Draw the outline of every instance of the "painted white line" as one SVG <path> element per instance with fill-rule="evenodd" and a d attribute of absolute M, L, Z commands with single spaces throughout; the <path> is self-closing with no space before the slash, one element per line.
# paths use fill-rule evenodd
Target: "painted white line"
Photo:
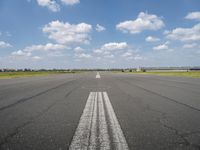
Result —
<path fill-rule="evenodd" d="M 98 139 L 97 132 L 97 102 L 98 98 L 97 100 L 98 96 L 96 91 L 95 93 L 94 106 L 92 117 L 91 128 L 90 132 L 89 147 L 90 150 L 95 150 L 97 145 L 97 139 L 98 141 L 97 137 Z"/>
<path fill-rule="evenodd" d="M 86 103 L 83 113 L 80 119 L 79 124 L 77 128 L 74 136 L 69 149 L 72 150 L 87 150 L 89 145 L 90 133 L 92 118 L 94 106 L 95 100 L 95 93 L 93 92 L 91 92 Z"/>
<path fill-rule="evenodd" d="M 97 149 L 102 150 L 108 150 L 112 149 L 121 150 L 128 150 L 128 146 L 114 111 L 107 94 L 106 92 L 90 92 L 89 96 L 86 103 L 83 113 L 80 119 L 79 124 L 77 128 L 69 149 L 72 150 L 93 150 Z M 109 133 L 111 134 L 109 137 Z"/>
<path fill-rule="evenodd" d="M 100 73 L 99 75 L 99 71 L 98 73 L 97 71 L 96 78 L 101 78 Z"/>
<path fill-rule="evenodd" d="M 106 120 L 104 107 L 103 103 L 102 92 L 98 92 L 99 102 L 99 133 L 100 131 L 99 136 L 100 149 L 103 150 L 110 150 L 110 143 L 108 131 L 108 128 Z"/>
<path fill-rule="evenodd" d="M 105 103 L 106 108 L 108 112 L 108 116 L 110 121 L 110 128 L 112 133 L 113 141 L 112 141 L 114 145 L 114 149 L 121 150 L 129 150 L 128 145 L 122 131 L 119 123 L 115 114 L 112 106 L 110 102 L 109 98 L 107 94 L 107 92 L 103 92 Z"/>

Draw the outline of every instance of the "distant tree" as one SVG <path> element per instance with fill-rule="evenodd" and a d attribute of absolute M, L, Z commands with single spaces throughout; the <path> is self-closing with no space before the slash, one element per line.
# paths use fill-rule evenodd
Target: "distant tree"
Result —
<path fill-rule="evenodd" d="M 146 69 L 141 69 L 142 72 L 146 72 Z"/>
<path fill-rule="evenodd" d="M 31 71 L 31 69 L 25 68 L 24 71 L 26 72 Z"/>

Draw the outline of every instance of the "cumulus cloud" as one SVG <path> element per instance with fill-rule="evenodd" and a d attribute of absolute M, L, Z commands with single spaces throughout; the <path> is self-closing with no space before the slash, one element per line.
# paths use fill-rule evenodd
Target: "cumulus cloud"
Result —
<path fill-rule="evenodd" d="M 0 41 L 0 48 L 5 48 L 12 47 L 12 45 L 6 42 L 2 41 Z"/>
<path fill-rule="evenodd" d="M 121 56 L 126 59 L 129 60 L 140 60 L 144 58 L 142 57 L 138 54 L 134 53 L 134 51 L 129 51 L 131 50 L 124 52 Z"/>
<path fill-rule="evenodd" d="M 185 41 L 199 41 L 200 39 L 200 23 L 195 25 L 191 28 L 179 28 L 173 29 L 173 30 L 168 32 L 168 34 L 166 34 L 168 39 L 174 40 Z"/>
<path fill-rule="evenodd" d="M 172 49 L 170 49 L 168 45 L 169 45 L 169 42 L 165 42 L 164 44 L 161 44 L 157 46 L 153 47 L 153 50 L 158 51 L 165 50 L 172 51 Z"/>
<path fill-rule="evenodd" d="M 149 37 L 146 37 L 145 41 L 148 42 L 155 42 L 160 41 L 160 39 L 152 36 L 147 36 Z"/>
<path fill-rule="evenodd" d="M 83 23 L 75 24 L 71 24 L 67 22 L 66 23 L 62 22 L 58 21 L 53 21 L 43 27 L 43 32 L 48 34 L 48 38 L 53 40 L 59 43 L 68 45 L 73 44 L 88 43 L 90 39 L 89 33 L 91 32 L 92 28 L 93 27 L 89 24 Z"/>
<path fill-rule="evenodd" d="M 104 28 L 106 27 L 100 26 L 102 25 L 97 24 L 95 29 L 97 30 L 95 31 L 101 32 L 107 29 Z"/>
<path fill-rule="evenodd" d="M 169 48 L 168 45 L 164 44 L 163 44 L 153 47 L 153 50 L 167 50 Z"/>
<path fill-rule="evenodd" d="M 128 57 L 132 56 L 132 53 L 130 52 L 124 52 L 126 53 L 122 54 L 122 57 Z"/>
<path fill-rule="evenodd" d="M 22 50 L 17 50 L 19 51 L 15 51 L 10 54 L 13 56 L 24 56 L 28 57 L 32 55 L 30 52 L 25 52 Z"/>
<path fill-rule="evenodd" d="M 119 43 L 115 42 L 112 42 L 104 44 L 101 48 L 103 50 L 113 51 L 114 50 L 121 50 L 127 48 L 128 48 L 128 44 L 125 42 L 121 42 Z"/>
<path fill-rule="evenodd" d="M 58 5 L 55 0 L 37 0 L 38 5 L 43 6 L 41 7 L 46 7 L 50 10 L 54 12 L 58 12 L 60 9 L 59 3 Z"/>
<path fill-rule="evenodd" d="M 144 13 L 145 12 L 140 12 L 137 18 L 138 19 L 125 21 L 124 22 L 120 22 L 120 23 L 116 25 L 116 29 L 117 29 L 125 33 L 127 33 L 136 34 L 141 32 L 145 30 L 156 30 L 160 29 L 165 26 L 165 25 L 161 18 L 156 15 L 152 14 Z"/>
<path fill-rule="evenodd" d="M 102 50 L 100 49 L 95 49 L 93 52 L 97 54 L 101 54 L 102 52 Z"/>
<path fill-rule="evenodd" d="M 111 42 L 103 44 L 99 49 L 97 49 L 93 50 L 94 54 L 98 57 L 101 56 L 101 58 L 112 59 L 120 55 L 125 51 L 128 49 L 129 49 L 129 45 L 125 42 Z"/>
<path fill-rule="evenodd" d="M 186 17 L 185 18 L 185 19 L 194 20 L 200 21 L 200 11 L 195 11 L 197 12 L 192 12 L 188 13 Z"/>
<path fill-rule="evenodd" d="M 80 47 L 76 47 L 74 50 L 75 53 L 81 53 L 85 51 L 84 49 Z"/>
<path fill-rule="evenodd" d="M 93 50 L 94 53 L 98 55 L 101 55 L 105 58 L 114 58 L 114 53 L 119 52 L 117 51 L 123 50 L 127 48 L 128 48 L 128 44 L 125 42 L 118 42 L 120 43 L 114 42 L 109 42 L 111 43 L 106 43 L 103 45 L 98 49 Z"/>
<path fill-rule="evenodd" d="M 74 5 L 80 3 L 80 1 L 78 0 L 62 0 L 60 1 L 67 5 Z"/>
<path fill-rule="evenodd" d="M 80 47 L 78 47 L 74 48 L 75 55 L 74 53 L 75 58 L 77 58 L 77 60 L 83 59 L 87 59 L 92 57 L 92 55 L 88 53 L 87 52 L 86 54 L 84 49 Z"/>
<path fill-rule="evenodd" d="M 23 51 L 27 52 L 38 51 L 53 51 L 65 49 L 67 47 L 65 45 L 59 44 L 48 43 L 44 45 L 41 45 L 43 44 L 29 46 L 23 49 Z"/>
<path fill-rule="evenodd" d="M 12 52 L 11 55 L 17 57 L 28 57 L 32 56 L 32 53 L 36 51 L 45 52 L 57 52 L 57 51 L 65 49 L 66 47 L 65 45 L 57 44 L 48 43 L 44 45 L 39 44 L 41 45 L 34 45 L 26 47 L 24 49 Z"/>

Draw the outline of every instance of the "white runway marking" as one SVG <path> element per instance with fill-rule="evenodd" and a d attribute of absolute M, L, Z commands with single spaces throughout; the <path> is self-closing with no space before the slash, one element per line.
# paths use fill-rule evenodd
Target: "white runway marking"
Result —
<path fill-rule="evenodd" d="M 98 73 L 97 71 L 96 78 L 101 78 L 100 73 L 99 75 L 99 71 Z"/>
<path fill-rule="evenodd" d="M 107 94 L 107 92 L 103 92 L 105 103 L 106 108 L 108 112 L 108 116 L 110 121 L 111 130 L 113 137 L 113 142 L 115 149 L 120 150 L 127 150 L 128 148 L 128 146 L 122 131 L 119 123 L 115 114 L 112 106 L 110 102 L 109 98 Z"/>
<path fill-rule="evenodd" d="M 127 150 L 129 149 L 127 143 L 120 126 L 109 99 L 107 92 L 90 92 L 89 96 L 84 109 L 83 113 L 81 117 L 77 128 L 69 149 L 72 150 L 96 150 L 94 149 L 107 150 L 113 149 L 120 150 Z"/>

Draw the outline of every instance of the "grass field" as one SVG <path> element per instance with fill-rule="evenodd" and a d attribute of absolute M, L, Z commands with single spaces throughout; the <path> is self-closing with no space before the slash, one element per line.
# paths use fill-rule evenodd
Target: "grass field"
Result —
<path fill-rule="evenodd" d="M 0 79 L 3 78 L 16 78 L 25 77 L 40 76 L 50 75 L 57 74 L 72 73 L 76 73 L 74 72 L 58 71 L 31 71 L 29 72 L 0 72 Z"/>
<path fill-rule="evenodd" d="M 179 76 L 182 77 L 180 76 L 185 77 L 191 77 L 200 78 L 200 71 L 192 71 L 186 72 L 174 71 L 170 71 L 168 72 L 131 72 L 129 73 L 138 74 L 147 74 L 154 75 L 169 76 Z"/>

